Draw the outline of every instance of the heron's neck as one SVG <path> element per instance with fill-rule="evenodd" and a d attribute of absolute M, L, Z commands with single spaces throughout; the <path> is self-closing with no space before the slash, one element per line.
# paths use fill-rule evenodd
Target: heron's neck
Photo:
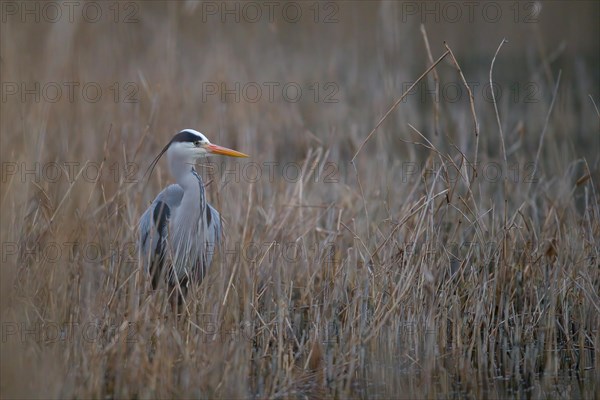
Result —
<path fill-rule="evenodd" d="M 196 193 L 200 190 L 203 190 L 203 183 L 200 175 L 196 173 L 193 167 L 194 163 L 193 159 L 183 159 L 169 158 L 169 167 L 171 175 L 175 178 L 176 182 L 187 192 Z"/>
<path fill-rule="evenodd" d="M 199 201 L 201 205 L 205 203 L 204 190 L 204 183 L 201 178 L 194 168 L 194 160 L 192 159 L 185 160 L 174 158 L 169 158 L 169 168 L 173 176 L 177 182 L 184 190 L 183 201 L 188 201 L 194 203 Z"/>
<path fill-rule="evenodd" d="M 194 168 L 194 158 L 188 158 L 176 157 L 168 155 L 169 161 L 169 169 L 172 175 L 183 190 L 183 195 L 182 204 L 184 203 L 189 204 L 190 207 L 197 207 L 199 202 L 201 209 L 204 209 L 206 202 L 206 198 L 204 192 L 204 183 L 199 175 Z"/>

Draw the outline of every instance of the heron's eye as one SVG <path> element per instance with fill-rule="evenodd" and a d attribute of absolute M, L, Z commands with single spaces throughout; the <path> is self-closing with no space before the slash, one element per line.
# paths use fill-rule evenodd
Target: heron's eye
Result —
<path fill-rule="evenodd" d="M 201 145 L 201 141 L 199 140 L 198 140 L 194 142 L 194 144 L 197 148 L 198 147 Z"/>

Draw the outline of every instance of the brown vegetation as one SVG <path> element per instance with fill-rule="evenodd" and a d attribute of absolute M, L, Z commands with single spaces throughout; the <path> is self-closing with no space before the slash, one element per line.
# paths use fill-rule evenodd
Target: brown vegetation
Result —
<path fill-rule="evenodd" d="M 23 397 L 88 398 L 328 398 L 366 397 L 375 398 L 592 398 L 599 389 L 600 244 L 598 70 L 598 3 L 573 2 L 565 12 L 550 3 L 535 23 L 427 24 L 428 46 L 418 18 L 401 21 L 402 3 L 340 3 L 334 23 L 323 23 L 324 7 L 316 24 L 309 3 L 300 3 L 306 18 L 294 24 L 283 20 L 231 23 L 203 15 L 202 3 L 186 2 L 136 3 L 135 22 L 112 21 L 108 2 L 100 21 L 21 22 L 10 18 L 2 23 L 1 82 L 17 83 L 18 94 L 1 100 L 2 226 L 0 395 L 4 398 Z M 248 161 L 215 159 L 203 170 L 211 201 L 224 217 L 226 241 L 204 283 L 192 289 L 181 317 L 174 317 L 164 292 L 150 290 L 135 256 L 136 223 L 149 202 L 170 181 L 162 162 L 147 182 L 141 178 L 151 159 L 178 129 L 199 129 L 213 141 L 252 155 Z M 22 96 L 21 82 L 52 90 L 48 83 L 80 82 L 73 101 L 64 94 L 54 103 L 51 92 Z M 423 86 L 397 105 L 359 152 L 362 142 L 400 96 L 448 48 L 452 50 L 422 82 Z M 563 12 L 580 21 L 557 40 L 552 20 Z M 494 103 L 482 88 L 490 81 L 491 62 L 498 48 L 491 79 L 505 90 Z M 281 92 L 286 82 L 300 85 L 303 96 L 295 103 Z M 238 95 L 208 95 L 209 82 L 235 89 L 240 84 Z M 102 88 L 102 96 L 94 103 L 81 89 L 92 81 Z M 257 102 L 242 88 L 253 81 L 264 89 Z M 271 102 L 265 82 L 278 82 Z M 440 84 L 439 102 L 431 102 L 436 84 Z M 473 91 L 473 109 L 465 84 Z"/>

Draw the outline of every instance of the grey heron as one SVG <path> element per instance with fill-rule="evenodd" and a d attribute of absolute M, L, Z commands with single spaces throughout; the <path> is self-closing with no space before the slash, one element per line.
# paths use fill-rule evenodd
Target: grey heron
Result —
<path fill-rule="evenodd" d="M 200 132 L 190 129 L 184 129 L 176 134 L 151 163 L 149 168 L 150 174 L 163 154 L 167 155 L 169 170 L 176 183 L 168 186 L 160 192 L 141 217 L 139 223 L 139 245 L 141 260 L 144 270 L 152 277 L 152 285 L 155 290 L 162 282 L 166 282 L 170 290 L 177 288 L 180 301 L 190 282 L 200 282 L 210 266 L 215 250 L 219 244 L 222 230 L 220 215 L 207 201 L 203 180 L 193 166 L 197 160 L 212 154 L 217 154 L 235 157 L 248 157 L 246 154 L 213 144 Z"/>

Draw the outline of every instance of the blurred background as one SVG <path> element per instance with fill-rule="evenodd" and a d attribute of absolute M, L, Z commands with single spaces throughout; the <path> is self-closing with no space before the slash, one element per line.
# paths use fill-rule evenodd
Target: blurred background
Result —
<path fill-rule="evenodd" d="M 500 174 L 511 174 L 513 186 L 500 190 L 495 177 L 474 189 L 482 206 L 502 205 L 502 195 L 514 190 L 508 203 L 513 211 L 525 204 L 532 207 L 533 221 L 542 227 L 546 217 L 527 189 L 515 189 L 535 174 L 541 197 L 556 194 L 563 206 L 573 195 L 581 217 L 592 192 L 571 189 L 579 177 L 599 181 L 600 145 L 598 108 L 600 89 L 600 2 L 594 1 L 492 2 L 395 1 L 309 2 L 164 1 L 72 2 L 2 1 L 0 29 L 0 118 L 2 279 L 0 296 L 3 333 L 15 322 L 98 317 L 110 296 L 99 295 L 98 284 L 105 276 L 100 263 L 88 260 L 82 268 L 21 269 L 24 249 L 55 242 L 91 241 L 134 243 L 138 217 L 169 179 L 163 163 L 147 181 L 142 178 L 152 159 L 177 131 L 188 127 L 203 132 L 212 142 L 251 154 L 249 161 L 214 160 L 213 169 L 204 170 L 212 201 L 224 215 L 230 241 L 258 237 L 263 241 L 302 237 L 322 215 L 327 222 L 317 229 L 319 236 L 339 228 L 342 219 L 354 232 L 344 231 L 338 242 L 359 249 L 355 237 L 364 237 L 365 246 L 379 246 L 377 229 L 412 200 L 412 185 L 432 162 L 432 151 L 413 142 L 424 142 L 411 125 L 442 153 L 465 154 L 471 162 L 477 150 L 480 162 L 500 165 Z M 41 353 L 32 346 L 14 347 L 2 337 L 2 392 L 9 395 L 63 394 L 84 397 L 112 392 L 77 380 L 59 349 Z M 433 72 L 420 82 L 387 118 L 356 158 L 357 173 L 350 162 L 371 130 L 400 96 L 430 65 L 424 31 L 434 61 L 451 48 L 473 93 L 480 134 L 476 141 L 468 94 L 449 55 L 436 68 L 440 86 L 436 94 Z M 271 237 L 268 233 L 290 204 L 336 205 L 320 214 L 309 208 Z M 297 172 L 314 161 L 320 165 L 321 177 L 303 191 L 297 187 Z M 489 86 L 491 61 L 504 38 L 492 71 L 503 144 Z M 425 395 L 428 380 L 421 380 L 409 393 Z M 56 358 L 64 361 L 54 381 L 50 371 Z M 248 390 L 226 392 L 218 384 L 213 394 L 244 395 Z M 407 382 L 374 391 L 390 395 Z M 190 395 L 198 392 L 159 390 L 153 393 Z M 382 361 L 378 373 L 396 382 Z M 547 117 L 560 72 L 560 81 L 551 116 Z M 557 190 L 550 183 L 563 178 L 569 183 Z M 248 165 L 252 162 L 262 176 L 256 180 Z M 110 315 L 121 322 L 124 314 L 113 310 Z M 36 378 L 22 382 L 23 370 Z M 260 396 L 278 393 L 252 389 Z M 379 358 L 391 352 L 380 349 Z"/>
<path fill-rule="evenodd" d="M 43 134 L 51 138 L 41 156 L 58 152 L 93 159 L 112 125 L 113 138 L 131 152 L 145 131 L 150 133 L 146 146 L 160 147 L 173 133 L 184 127 L 194 127 L 213 138 L 260 152 L 261 159 L 294 160 L 303 155 L 314 135 L 325 143 L 338 143 L 342 158 L 354 153 L 356 142 L 366 136 L 376 121 L 429 64 L 419 25 L 426 27 L 434 60 L 444 52 L 444 41 L 452 48 L 468 80 L 473 82 L 477 109 L 492 108 L 488 74 L 491 60 L 503 37 L 507 39 L 496 60 L 494 79 L 502 89 L 498 100 L 503 124 L 509 132 L 527 115 L 538 111 L 543 117 L 526 123 L 525 130 L 538 133 L 559 69 L 563 72 L 558 105 L 575 107 L 578 116 L 569 135 L 548 138 L 581 144 L 580 151 L 593 150 L 598 143 L 586 114 L 593 107 L 588 96 L 598 97 L 598 4 L 594 2 L 476 2 L 468 6 L 435 2 L 372 2 L 278 3 L 270 5 L 202 1 L 159 2 L 122 2 L 112 6 L 93 2 L 71 6 L 3 2 L 2 27 L 3 134 L 2 159 L 15 159 L 7 151 L 26 152 Z M 402 157 L 404 146 L 394 140 L 398 132 L 385 136 L 396 121 L 420 123 L 422 130 L 430 132 L 432 89 L 422 85 L 395 112 L 380 136 Z M 441 95 L 443 101 L 458 109 L 468 98 L 447 57 L 438 71 L 444 78 Z M 453 111 L 449 117 L 462 130 L 471 116 Z M 456 138 L 459 134 L 446 125 L 443 132 Z"/>

